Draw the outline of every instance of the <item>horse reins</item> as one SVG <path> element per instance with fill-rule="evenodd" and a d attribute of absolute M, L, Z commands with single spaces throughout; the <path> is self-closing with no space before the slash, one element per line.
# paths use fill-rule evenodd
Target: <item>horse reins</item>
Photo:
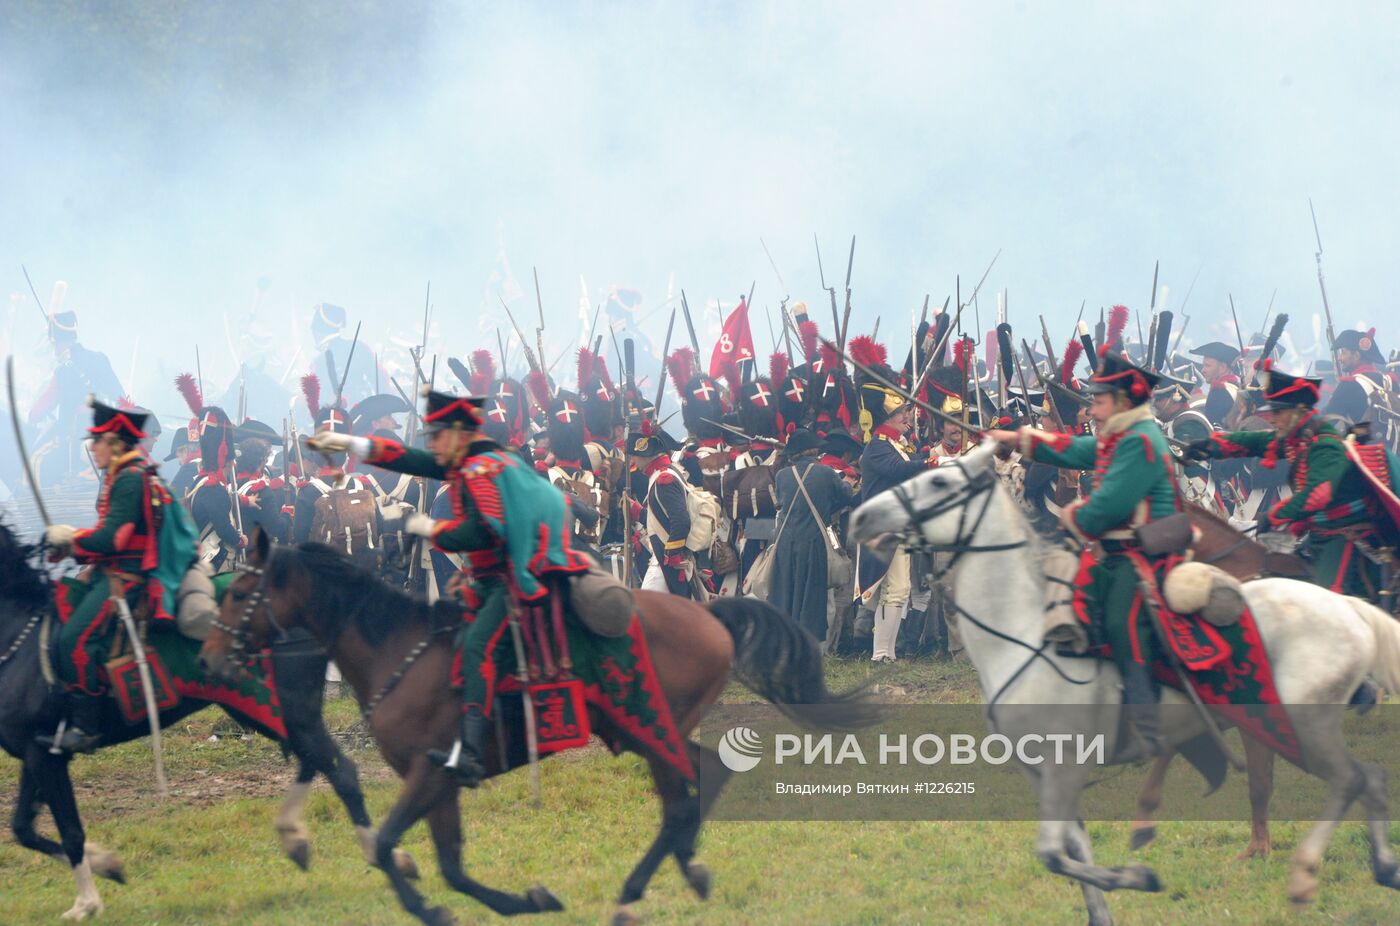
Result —
<path fill-rule="evenodd" d="M 0 657 L 0 665 L 4 664 L 19 651 L 44 615 L 44 611 L 40 610 L 33 615 L 22 629 L 12 644 Z"/>
<path fill-rule="evenodd" d="M 211 625 L 229 635 L 234 641 L 232 652 L 239 663 L 247 664 L 252 658 L 247 652 L 248 629 L 258 606 L 264 603 L 267 574 L 265 567 L 256 567 L 246 564 L 236 566 L 238 572 L 256 576 L 258 581 L 242 610 L 238 627 L 231 627 L 215 617 Z M 454 628 L 448 627 L 436 629 L 411 649 L 399 666 L 377 693 L 365 704 L 361 706 L 361 716 L 367 727 L 370 723 L 373 713 L 382 702 L 393 690 L 411 667 L 427 650 L 435 637 Z M 269 602 L 265 609 L 269 623 L 278 633 L 278 640 L 285 640 L 288 636 L 286 629 L 279 624 Z M 0 664 L 6 657 L 0 657 Z"/>
<path fill-rule="evenodd" d="M 912 497 L 900 484 L 890 490 L 910 518 L 910 523 L 903 533 L 906 547 L 922 552 L 952 552 L 949 561 L 934 572 L 932 578 L 936 581 L 949 574 L 963 555 L 969 553 L 1002 552 L 1022 548 L 1029 544 L 1028 538 L 1006 543 L 978 545 L 971 543 L 989 509 L 996 478 L 991 472 L 985 471 L 972 475 L 960 458 L 951 462 L 965 478 L 964 485 L 941 501 L 921 510 L 914 508 Z M 944 600 L 956 613 L 987 634 L 1031 651 L 1026 661 L 1001 685 L 987 704 L 989 719 L 1000 698 L 1036 659 L 1043 659 L 1065 682 L 1082 686 L 1094 682 L 1099 676 L 1099 665 L 1091 678 L 1080 680 L 1069 675 L 1044 652 L 1051 645 L 1047 640 L 1038 647 L 985 624 L 950 597 Z M 923 539 L 922 524 L 956 508 L 960 508 L 959 522 L 952 544 L 932 544 Z M 986 496 L 967 533 L 970 503 L 979 496 Z"/>

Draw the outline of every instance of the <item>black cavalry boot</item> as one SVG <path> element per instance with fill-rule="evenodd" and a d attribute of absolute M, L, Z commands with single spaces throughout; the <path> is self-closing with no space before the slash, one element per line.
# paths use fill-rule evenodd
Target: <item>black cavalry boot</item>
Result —
<path fill-rule="evenodd" d="M 1147 667 L 1131 661 L 1123 672 L 1123 706 L 1128 724 L 1128 736 L 1119 745 L 1114 759 L 1115 763 L 1136 763 L 1162 755 L 1167 751 L 1160 729 L 1159 687 L 1152 678 Z"/>
<path fill-rule="evenodd" d="M 460 717 L 459 738 L 450 753 L 431 749 L 428 754 L 430 760 L 455 773 L 458 783 L 465 787 L 476 788 L 485 776 L 484 749 L 487 720 L 479 707 L 472 706 L 465 709 Z"/>
<path fill-rule="evenodd" d="M 61 737 L 50 734 L 37 735 L 34 741 L 52 750 L 69 754 L 94 752 L 102 740 L 101 723 L 103 700 L 102 696 L 93 696 L 78 692 L 69 692 L 65 697 L 66 720 Z"/>

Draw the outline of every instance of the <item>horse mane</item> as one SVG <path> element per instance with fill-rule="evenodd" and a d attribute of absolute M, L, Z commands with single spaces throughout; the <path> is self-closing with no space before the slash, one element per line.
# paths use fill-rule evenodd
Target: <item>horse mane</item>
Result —
<path fill-rule="evenodd" d="M 33 560 L 38 550 L 37 545 L 22 542 L 4 520 L 0 517 L 0 598 L 7 598 L 28 611 L 45 603 L 49 593 L 45 575 L 42 570 L 34 565 Z"/>
<path fill-rule="evenodd" d="M 307 542 L 290 551 L 285 549 L 274 552 L 268 565 L 270 582 L 278 586 L 285 585 L 295 568 L 305 569 L 313 583 L 312 613 L 323 619 L 322 624 L 337 635 L 351 622 L 371 646 L 381 645 L 396 632 L 410 626 L 440 627 L 461 623 L 462 609 L 446 598 L 431 605 L 424 599 L 386 584 L 372 573 L 356 565 L 340 551 L 321 543 Z"/>

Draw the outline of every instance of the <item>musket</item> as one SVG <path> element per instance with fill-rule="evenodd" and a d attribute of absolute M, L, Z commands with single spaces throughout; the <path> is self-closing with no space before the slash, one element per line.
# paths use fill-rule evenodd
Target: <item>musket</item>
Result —
<path fill-rule="evenodd" d="M 13 355 L 7 356 L 6 379 L 10 413 L 17 448 L 38 511 L 45 527 L 49 527 L 52 523 L 40 492 L 39 485 L 35 477 L 20 423 L 14 383 L 14 372 Z"/>
<path fill-rule="evenodd" d="M 1232 294 L 1227 294 L 1229 300 L 1231 309 L 1233 325 L 1236 332 L 1240 359 L 1243 360 L 1246 350 L 1238 320 Z"/>
<path fill-rule="evenodd" d="M 195 345 L 196 353 L 196 360 L 197 382 L 199 389 L 200 395 L 204 396 L 204 391 L 202 383 L 202 367 L 199 348 L 198 344 Z"/>
<path fill-rule="evenodd" d="M 340 405 L 343 395 L 343 390 L 351 370 L 353 358 L 357 345 L 362 322 L 357 322 L 357 326 L 347 358 L 346 365 L 338 384 L 336 395 L 336 405 Z"/>
<path fill-rule="evenodd" d="M 1033 408 L 1030 401 L 1030 395 L 1024 373 L 1024 371 L 1019 354 L 1015 353 L 1014 348 L 1007 351 L 1010 353 L 1015 366 L 1018 382 L 1022 390 L 1022 395 L 1026 408 L 1028 417 L 1032 418 L 1037 417 L 1037 412 Z M 1022 342 L 1025 345 L 1024 339 Z"/>
<path fill-rule="evenodd" d="M 624 442 L 625 454 L 631 453 L 631 428 L 630 397 L 635 386 L 634 355 L 634 343 L 632 339 L 624 339 L 623 365 L 623 395 L 622 400 L 624 423 Z M 626 584 L 630 589 L 633 579 L 633 562 L 630 496 L 630 476 L 624 465 L 621 507 L 624 519 L 623 558 L 624 575 Z"/>
<path fill-rule="evenodd" d="M 694 370 L 697 374 L 701 372 L 700 363 L 700 349 L 684 289 L 681 289 L 681 296 L 682 309 L 687 328 L 692 349 L 692 361 Z"/>
<path fill-rule="evenodd" d="M 1323 250 L 1318 229 L 1315 212 L 1311 198 L 1309 198 L 1309 204 L 1317 245 L 1315 256 L 1317 267 L 1317 273 L 1326 319 L 1326 330 L 1329 346 L 1333 359 L 1334 370 L 1340 373 L 1340 365 L 1337 359 L 1336 339 L 1332 317 L 1326 291 L 1321 261 Z"/>
<path fill-rule="evenodd" d="M 1272 314 L 1272 307 L 1276 298 L 1277 292 L 1277 287 L 1272 292 L 1270 300 L 1266 309 L 1266 315 L 1264 321 L 1261 326 L 1261 331 L 1267 329 L 1269 324 L 1269 319 Z"/>
<path fill-rule="evenodd" d="M 850 250 L 845 285 L 845 303 L 839 335 L 839 344 L 844 348 L 848 332 L 849 319 L 851 312 L 851 282 L 856 236 L 853 234 Z"/>
<path fill-rule="evenodd" d="M 814 232 L 814 244 L 816 251 L 822 288 L 829 293 L 833 322 L 834 334 L 839 337 L 841 328 L 836 300 L 835 288 L 828 286 L 825 280 L 819 245 L 816 234 Z"/>
<path fill-rule="evenodd" d="M 1058 378 L 1057 350 L 1051 339 L 1045 318 L 1042 313 L 1039 318 L 1042 331 L 1042 335 L 1046 348 L 1049 362 L 1051 378 Z M 1033 353 L 1028 355 L 1032 366 L 1038 368 L 1034 361 Z M 1081 305 L 1081 316 L 1083 307 Z"/>
<path fill-rule="evenodd" d="M 752 442 L 755 438 L 738 428 L 722 422 L 706 418 L 700 418 L 703 422 L 707 423 L 726 431 L 739 437 L 746 442 Z"/>
<path fill-rule="evenodd" d="M 760 237 L 760 242 L 766 255 L 771 267 L 779 281 L 784 293 L 782 304 L 785 305 L 789 298 L 789 293 L 785 283 L 762 237 Z"/>
<path fill-rule="evenodd" d="M 821 342 L 834 351 L 843 363 L 850 363 L 854 369 L 932 416 L 944 422 L 956 425 L 979 435 L 986 433 L 983 429 L 972 427 L 960 419 L 944 412 L 910 394 L 891 382 L 876 371 L 846 355 L 833 342 L 823 338 Z"/>
<path fill-rule="evenodd" d="M 959 300 L 958 309 L 953 320 L 938 343 L 936 344 L 923 373 L 915 387 L 916 394 L 931 371 L 933 359 L 941 355 L 946 346 L 948 339 L 959 325 L 962 311 L 968 303 L 962 301 L 960 297 L 960 276 L 956 282 Z M 974 290 L 969 302 L 975 300 L 977 294 L 999 257 L 1001 249 L 999 248 L 989 264 Z M 945 300 L 945 312 L 947 303 Z"/>
<path fill-rule="evenodd" d="M 537 298 L 537 307 L 539 324 L 536 330 L 536 345 L 537 353 L 541 366 L 537 368 L 543 371 L 542 365 L 546 355 L 543 348 L 542 337 L 545 325 L 543 312 L 541 292 L 538 280 L 537 268 L 532 267 Z"/>
<path fill-rule="evenodd" d="M 595 312 L 587 337 L 583 343 L 585 348 L 592 343 L 599 315 L 601 314 L 602 303 L 600 302 L 595 310 Z"/>
<path fill-rule="evenodd" d="M 1033 352 L 1029 344 L 1023 339 L 1021 339 L 1022 348 L 1043 391 L 1050 394 L 1052 385 L 1058 385 L 1052 380 L 1048 380 L 1035 362 Z M 1047 403 L 1049 416 L 1058 430 L 1064 431 L 1064 424 L 1059 415 L 1057 404 L 1052 400 Z M 1029 406 L 1029 398 L 1026 402 Z"/>
<path fill-rule="evenodd" d="M 1075 392 L 1054 380 L 1048 379 L 1040 372 L 1038 368 L 1034 368 L 1039 382 L 1043 389 L 1051 393 L 1068 399 L 1076 404 L 1087 407 L 1093 404 L 1091 400 Z M 1023 341 L 1023 348 L 1029 348 Z M 1051 407 L 1056 408 L 1052 402 Z"/>
<path fill-rule="evenodd" d="M 1097 371 L 1099 365 L 1097 349 L 1094 338 L 1089 333 L 1086 322 L 1080 321 L 1075 328 L 1084 348 L 1085 354 L 1088 359 L 1091 370 Z M 1101 334 L 1099 339 L 1101 343 L 1103 338 Z M 1100 327 L 1104 326 L 1101 321 Z"/>
<path fill-rule="evenodd" d="M 654 414 L 659 418 L 661 408 L 660 404 L 664 391 L 667 378 L 665 365 L 675 319 L 677 313 L 673 307 L 669 321 L 661 357 L 661 369 L 658 376 L 658 382 L 655 400 L 653 404 Z"/>
<path fill-rule="evenodd" d="M 533 371 L 544 371 L 532 348 L 524 337 L 523 333 L 505 302 L 498 293 L 498 299 L 505 310 L 513 328 L 522 345 L 529 368 Z"/>

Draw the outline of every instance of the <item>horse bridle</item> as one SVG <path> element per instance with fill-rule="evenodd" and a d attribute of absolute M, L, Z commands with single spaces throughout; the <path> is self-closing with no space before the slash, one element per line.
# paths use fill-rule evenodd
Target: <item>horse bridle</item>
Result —
<path fill-rule="evenodd" d="M 940 500 L 922 510 L 915 508 L 912 495 L 899 484 L 890 491 L 909 517 L 910 523 L 901 533 L 901 546 L 920 552 L 949 552 L 953 554 L 946 563 L 934 571 L 932 578 L 937 581 L 948 575 L 964 554 L 1008 551 L 1028 546 L 1029 538 L 998 544 L 973 544 L 970 539 L 975 536 L 991 504 L 992 490 L 997 484 L 996 474 L 987 468 L 973 475 L 960 458 L 950 462 L 964 477 L 964 484 Z M 995 729 L 992 713 L 998 701 L 1015 681 L 1038 659 L 1043 659 L 1066 682 L 1076 685 L 1091 684 L 1098 676 L 1097 666 L 1093 677 L 1082 680 L 1071 677 L 1044 652 L 1052 644 L 1047 640 L 1038 647 L 986 624 L 949 597 L 944 603 L 980 630 L 994 637 L 1019 646 L 1031 652 L 1025 662 L 1004 682 L 987 703 L 989 719 Z M 952 543 L 932 544 L 923 537 L 922 525 L 954 509 L 960 508 L 959 522 Z M 971 503 L 979 496 L 986 496 L 967 530 Z"/>
<path fill-rule="evenodd" d="M 247 664 L 252 658 L 247 649 L 249 631 L 254 614 L 266 597 L 265 590 L 267 579 L 267 571 L 265 567 L 258 567 L 246 564 L 239 564 L 235 569 L 240 574 L 257 576 L 258 582 L 250 594 L 241 613 L 239 622 L 236 627 L 224 623 L 216 616 L 210 624 L 228 635 L 233 639 L 231 654 L 237 662 Z M 277 633 L 277 638 L 269 642 L 274 644 L 286 640 L 288 636 L 287 631 L 278 622 L 269 601 L 266 610 L 267 618 L 270 625 Z"/>

